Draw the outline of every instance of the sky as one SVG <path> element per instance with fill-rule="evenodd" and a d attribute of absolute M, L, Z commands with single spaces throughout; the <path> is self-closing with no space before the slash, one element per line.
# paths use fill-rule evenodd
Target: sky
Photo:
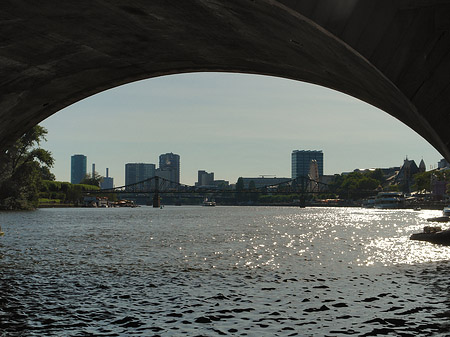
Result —
<path fill-rule="evenodd" d="M 368 168 L 401 166 L 405 158 L 416 160 L 417 166 L 422 158 L 428 169 L 436 167 L 442 156 L 416 132 L 383 111 L 352 97 L 324 87 L 286 79 L 257 75 L 221 73 L 193 73 L 159 77 L 131 83 L 92 96 L 63 109 L 39 124 L 48 130 L 47 141 L 41 146 L 52 152 L 55 162 L 52 171 L 58 181 L 70 181 L 70 158 L 74 153 L 87 155 L 89 173 L 94 162 L 97 172 L 104 176 L 107 167 L 116 187 L 125 184 L 125 163 L 153 163 L 158 167 L 160 154 L 172 152 L 180 155 L 181 183 L 192 185 L 196 182 L 198 169 L 214 173 L 216 178 L 235 183 L 239 177 L 256 177 L 263 175 L 291 178 L 291 154 L 293 150 L 322 150 L 324 154 L 324 174 L 333 174 Z"/>

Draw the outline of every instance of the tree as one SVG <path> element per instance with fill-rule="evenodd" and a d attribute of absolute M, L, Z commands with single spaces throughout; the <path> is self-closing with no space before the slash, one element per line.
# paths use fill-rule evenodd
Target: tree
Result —
<path fill-rule="evenodd" d="M 51 181 L 55 181 L 56 178 L 54 174 L 50 172 L 50 168 L 47 166 L 42 166 L 40 167 L 41 175 L 42 180 Z"/>
<path fill-rule="evenodd" d="M 243 200 L 243 193 L 242 193 L 244 189 L 244 182 L 242 177 L 239 177 L 236 184 L 236 201 L 239 202 Z"/>
<path fill-rule="evenodd" d="M 249 192 L 247 199 L 253 202 L 256 202 L 258 199 L 258 194 L 256 192 L 256 185 L 254 181 L 252 179 L 249 183 L 249 188 L 248 186 Z"/>
<path fill-rule="evenodd" d="M 100 187 L 100 184 L 103 178 L 103 177 L 96 172 L 94 172 L 94 177 L 91 176 L 93 175 L 86 174 L 86 175 L 80 183 L 80 184 L 89 185 Z"/>
<path fill-rule="evenodd" d="M 28 131 L 23 135 L 0 156 L 0 209 L 31 209 L 37 207 L 38 203 L 39 187 L 42 180 L 42 176 L 47 174 L 54 161 L 50 152 L 39 147 L 42 140 L 44 140 L 48 130 L 38 125 Z"/>
<path fill-rule="evenodd" d="M 338 194 L 342 198 L 352 199 L 354 200 L 366 197 L 374 194 L 377 188 L 383 183 L 384 179 L 381 170 L 376 170 L 372 172 L 352 172 L 348 174 L 335 175 L 334 182 L 330 186 L 330 192 Z"/>

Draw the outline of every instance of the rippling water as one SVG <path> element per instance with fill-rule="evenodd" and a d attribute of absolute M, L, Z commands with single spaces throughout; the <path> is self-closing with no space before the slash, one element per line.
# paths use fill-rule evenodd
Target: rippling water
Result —
<path fill-rule="evenodd" d="M 449 320 L 450 248 L 409 240 L 411 234 L 422 230 L 427 218 L 439 215 L 438 211 L 374 210 L 351 208 L 182 207 L 156 209 L 145 207 L 130 209 L 43 209 L 33 212 L 0 213 L 0 223 L 5 234 L 0 240 L 0 336 L 334 336 L 426 336 L 450 334 Z"/>

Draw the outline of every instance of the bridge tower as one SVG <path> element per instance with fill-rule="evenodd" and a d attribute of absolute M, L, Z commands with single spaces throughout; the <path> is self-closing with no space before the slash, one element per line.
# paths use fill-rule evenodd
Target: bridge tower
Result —
<path fill-rule="evenodd" d="M 155 176 L 155 191 L 153 195 L 153 207 L 156 208 L 160 208 L 161 204 L 160 203 L 159 186 L 159 177 L 157 176 Z"/>
<path fill-rule="evenodd" d="M 298 176 L 296 179 L 297 190 L 299 193 L 300 207 L 302 208 L 306 207 L 306 192 L 309 181 L 310 180 L 306 177 L 302 175 L 303 176 Z"/>

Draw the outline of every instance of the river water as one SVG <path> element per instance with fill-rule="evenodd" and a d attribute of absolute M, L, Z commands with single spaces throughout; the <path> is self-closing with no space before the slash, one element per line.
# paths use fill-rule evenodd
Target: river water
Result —
<path fill-rule="evenodd" d="M 427 218 L 440 215 L 439 211 L 375 210 L 352 208 L 202 207 L 174 206 L 156 210 L 150 207 L 102 209 L 42 209 L 32 212 L 0 213 L 0 223 L 5 234 L 0 240 L 0 336 L 349 336 L 429 336 L 450 335 L 450 248 L 409 240 L 411 234 L 422 230 Z"/>

